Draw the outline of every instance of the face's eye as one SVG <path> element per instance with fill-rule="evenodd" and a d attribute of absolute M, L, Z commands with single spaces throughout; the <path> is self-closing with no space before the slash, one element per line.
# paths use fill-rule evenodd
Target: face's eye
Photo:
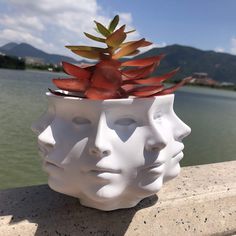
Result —
<path fill-rule="evenodd" d="M 74 117 L 72 120 L 73 123 L 77 125 L 90 125 L 91 123 L 91 121 L 86 118 L 80 117 Z"/>
<path fill-rule="evenodd" d="M 116 126 L 117 125 L 124 126 L 129 126 L 133 124 L 136 124 L 136 121 L 130 118 L 122 118 L 115 121 Z"/>
<path fill-rule="evenodd" d="M 158 112 L 155 112 L 153 116 L 153 119 L 159 121 L 161 120 L 163 115 L 162 114 L 159 110 Z"/>

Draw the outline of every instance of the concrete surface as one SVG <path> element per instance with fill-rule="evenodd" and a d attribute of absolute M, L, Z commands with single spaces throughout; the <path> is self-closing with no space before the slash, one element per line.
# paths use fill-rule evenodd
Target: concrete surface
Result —
<path fill-rule="evenodd" d="M 164 185 L 163 189 L 156 195 L 144 200 L 135 208 L 104 212 L 84 207 L 80 205 L 78 200 L 52 191 L 45 185 L 4 190 L 0 191 L 0 236 L 11 236 L 48 235 L 52 236 L 57 235 L 73 235 L 77 236 L 84 235 L 125 235 L 129 236 L 168 235 L 236 235 L 236 161 L 183 168 L 180 176 Z"/>

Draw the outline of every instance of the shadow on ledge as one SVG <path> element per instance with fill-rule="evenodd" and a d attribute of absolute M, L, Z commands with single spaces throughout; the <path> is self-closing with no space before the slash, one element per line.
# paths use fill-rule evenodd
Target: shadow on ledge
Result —
<path fill-rule="evenodd" d="M 25 220 L 38 225 L 36 230 L 35 235 L 39 236 L 44 235 L 124 235 L 128 228 L 136 212 L 144 208 L 150 207 L 158 201 L 158 197 L 156 195 L 142 200 L 135 208 L 124 209 L 107 212 L 105 212 L 94 209 L 81 206 L 78 199 L 67 196 L 53 191 L 46 185 L 39 186 L 35 186 L 1 191 L 0 198 L 0 216 L 13 215 L 8 225 L 11 226 Z"/>

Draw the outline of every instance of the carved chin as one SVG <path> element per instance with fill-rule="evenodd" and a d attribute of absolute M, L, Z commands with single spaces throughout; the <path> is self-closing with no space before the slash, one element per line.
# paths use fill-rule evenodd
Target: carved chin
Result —
<path fill-rule="evenodd" d="M 54 177 L 49 175 L 48 178 L 48 183 L 49 187 L 55 191 L 62 193 L 67 194 L 70 192 L 70 188 L 69 190 L 67 186 L 66 188 L 66 185 L 62 183 L 62 181 L 57 179 Z"/>
<path fill-rule="evenodd" d="M 94 193 L 91 193 L 86 192 L 85 194 L 87 193 L 87 197 L 88 197 L 92 200 L 96 201 L 97 202 L 104 202 L 109 201 L 115 199 L 119 199 L 124 193 L 124 189 L 121 187 L 114 186 L 108 185 L 106 185 L 97 190 L 97 192 L 94 188 Z"/>
<path fill-rule="evenodd" d="M 163 182 L 169 181 L 169 180 L 173 179 L 178 176 L 181 170 L 180 164 L 178 163 L 177 163 L 169 169 L 166 173 L 164 177 Z"/>

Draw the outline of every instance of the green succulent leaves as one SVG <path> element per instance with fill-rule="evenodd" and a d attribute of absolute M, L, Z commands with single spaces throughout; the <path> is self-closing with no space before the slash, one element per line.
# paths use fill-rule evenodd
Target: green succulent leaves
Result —
<path fill-rule="evenodd" d="M 88 33 L 84 32 L 85 35 L 89 38 L 95 41 L 101 42 L 105 43 L 105 39 L 103 38 L 97 37 Z"/>
<path fill-rule="evenodd" d="M 109 26 L 108 30 L 111 32 L 113 32 L 117 26 L 119 22 L 119 15 L 116 15 L 110 23 Z"/>
<path fill-rule="evenodd" d="M 116 15 L 110 22 L 108 27 L 107 27 L 99 22 L 95 21 L 96 26 L 95 30 L 102 36 L 96 36 L 86 32 L 84 32 L 85 36 L 90 39 L 97 42 L 104 43 L 105 47 L 104 48 L 100 47 L 78 46 L 65 46 L 69 49 L 76 54 L 83 57 L 90 59 L 103 59 L 107 57 L 117 59 L 123 56 L 131 56 L 135 55 L 139 53 L 138 46 L 142 47 L 151 44 L 143 39 L 141 44 L 140 40 L 136 41 L 132 41 L 124 43 L 125 39 L 127 38 L 127 34 L 134 32 L 135 30 L 125 32 L 126 25 L 123 25 L 117 29 L 119 22 L 119 15 Z M 117 54 L 117 49 L 119 51 Z"/>
<path fill-rule="evenodd" d="M 96 25 L 98 32 L 102 34 L 102 35 L 106 37 L 110 35 L 110 31 L 104 26 L 100 23 L 96 21 L 94 21 Z"/>

